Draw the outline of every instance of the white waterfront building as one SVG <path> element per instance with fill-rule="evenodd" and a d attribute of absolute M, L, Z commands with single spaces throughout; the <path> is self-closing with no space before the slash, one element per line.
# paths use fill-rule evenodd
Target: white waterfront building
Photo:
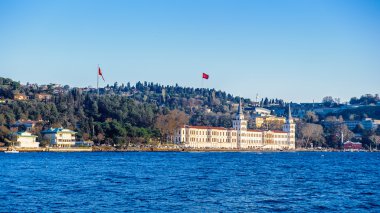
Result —
<path fill-rule="evenodd" d="M 41 132 L 43 135 L 44 139 L 45 139 L 49 140 L 50 144 L 50 145 L 60 147 L 70 147 L 75 146 L 76 141 L 75 134 L 76 136 L 76 132 L 73 131 L 68 129 L 60 128 L 51 128 L 47 130 Z"/>
<path fill-rule="evenodd" d="M 282 131 L 274 130 L 257 130 L 247 129 L 247 120 L 245 120 L 241 103 L 240 101 L 238 111 L 233 122 L 233 127 L 229 128 L 204 126 L 192 126 L 186 125 L 176 131 L 174 139 L 176 144 L 189 148 L 229 149 L 247 149 L 270 150 L 295 150 L 295 124 L 291 116 L 290 105 L 289 108 L 289 115 L 284 125 Z"/>
<path fill-rule="evenodd" d="M 38 148 L 40 143 L 36 141 L 37 136 L 33 135 L 29 132 L 17 132 L 16 135 L 16 142 L 15 146 L 23 148 Z"/>

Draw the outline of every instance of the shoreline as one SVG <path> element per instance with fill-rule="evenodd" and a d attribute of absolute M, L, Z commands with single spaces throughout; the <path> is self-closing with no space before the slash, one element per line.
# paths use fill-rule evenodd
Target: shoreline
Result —
<path fill-rule="evenodd" d="M 47 148 L 19 148 L 15 150 L 22 152 L 61 152 L 59 153 L 68 152 L 246 152 L 259 153 L 282 152 L 380 152 L 380 150 L 371 150 L 373 151 L 365 150 L 352 150 L 354 151 L 346 150 L 338 150 L 334 149 L 324 150 L 300 149 L 290 150 L 268 150 L 246 149 L 200 149 L 178 148 L 148 148 L 150 147 L 137 148 L 135 147 L 127 149 L 117 149 L 113 147 L 80 147 L 62 148 L 51 147 Z M 7 148 L 2 147 L 0 150 L 2 152 L 6 151 Z"/>

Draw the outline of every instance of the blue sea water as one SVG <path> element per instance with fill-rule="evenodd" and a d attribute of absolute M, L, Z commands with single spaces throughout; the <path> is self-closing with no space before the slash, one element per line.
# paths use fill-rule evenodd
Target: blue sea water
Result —
<path fill-rule="evenodd" d="M 277 212 L 380 212 L 380 153 L 353 153 L 307 152 L 253 153 L 224 153 L 202 152 L 195 153 L 125 152 L 102 152 L 97 153 L 38 153 L 0 154 L 0 212 Z"/>

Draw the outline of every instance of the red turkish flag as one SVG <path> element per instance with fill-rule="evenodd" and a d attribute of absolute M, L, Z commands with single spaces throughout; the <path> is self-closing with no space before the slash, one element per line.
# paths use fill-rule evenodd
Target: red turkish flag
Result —
<path fill-rule="evenodd" d="M 103 76 L 102 73 L 101 69 L 102 68 L 98 67 L 98 76 L 99 74 L 102 78 L 104 82 L 105 81 Z"/>
<path fill-rule="evenodd" d="M 203 73 L 202 76 L 203 79 L 209 79 L 209 75 L 205 73 Z"/>

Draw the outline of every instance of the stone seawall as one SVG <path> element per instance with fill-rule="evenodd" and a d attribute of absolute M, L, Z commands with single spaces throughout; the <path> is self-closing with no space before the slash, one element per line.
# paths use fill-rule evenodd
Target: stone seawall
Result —
<path fill-rule="evenodd" d="M 93 151 L 92 147 L 80 147 L 62 148 L 58 148 L 54 147 L 46 148 L 41 147 L 37 148 L 18 148 L 16 147 L 15 149 L 20 152 L 91 152 Z M 6 151 L 7 149 L 6 147 L 2 147 L 1 149 L 0 147 L 0 151 Z"/>
<path fill-rule="evenodd" d="M 91 152 L 93 151 L 92 147 L 88 147 L 84 148 L 80 147 L 76 148 L 78 147 L 73 147 L 69 148 L 47 148 L 47 151 L 50 152 Z"/>
<path fill-rule="evenodd" d="M 40 147 L 40 148 L 15 148 L 20 152 L 309 152 L 316 151 L 320 152 L 327 151 L 337 151 L 339 152 L 343 150 L 340 150 L 331 149 L 325 150 L 300 149 L 292 150 L 267 150 L 245 149 L 201 149 L 179 148 L 174 148 L 142 147 L 130 147 L 126 149 L 118 149 L 114 147 L 107 147 L 109 146 L 99 147 L 95 146 L 93 147 L 82 147 L 60 148 L 56 147 L 44 148 Z M 0 153 L 8 149 L 5 147 L 0 147 Z"/>

